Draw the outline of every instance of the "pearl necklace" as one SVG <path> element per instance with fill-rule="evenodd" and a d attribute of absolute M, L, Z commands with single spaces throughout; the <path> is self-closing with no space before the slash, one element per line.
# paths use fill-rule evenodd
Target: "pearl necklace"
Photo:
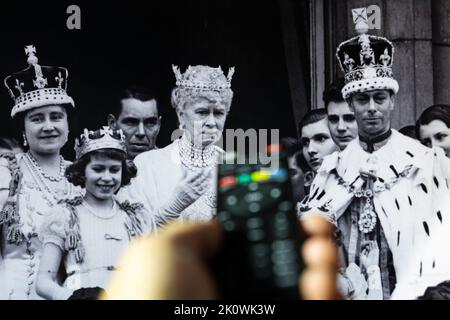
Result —
<path fill-rule="evenodd" d="M 52 176 L 45 172 L 41 167 L 31 152 L 28 151 L 26 154 L 28 158 L 32 163 L 35 168 L 36 168 L 40 175 L 48 180 L 55 182 L 60 182 L 64 176 L 65 171 L 66 167 L 62 156 L 60 156 L 60 166 L 59 164 L 60 169 L 57 177 L 53 176 Z"/>
<path fill-rule="evenodd" d="M 59 201 L 63 199 L 68 195 L 72 193 L 71 183 L 70 185 L 67 180 L 68 179 L 64 179 L 64 192 L 63 196 L 58 196 L 51 185 L 50 187 L 46 181 L 45 182 L 46 178 L 41 174 L 42 170 L 37 162 L 33 162 L 31 158 L 29 153 L 26 153 L 24 157 L 24 162 L 26 166 L 30 172 L 33 179 L 37 184 L 39 189 L 42 193 L 42 195 L 47 201 L 50 206 L 56 205 Z M 63 176 L 59 177 L 59 181 L 62 181 Z"/>
<path fill-rule="evenodd" d="M 217 160 L 217 155 L 213 144 L 205 148 L 199 148 L 195 146 L 184 136 L 179 140 L 179 152 L 181 161 L 183 165 L 190 169 L 199 168 L 203 168 L 212 166 L 216 164 Z"/>
<path fill-rule="evenodd" d="M 111 209 L 107 211 L 112 211 L 112 214 L 105 216 L 100 215 L 95 212 L 94 208 L 93 208 L 84 200 L 83 199 L 82 206 L 84 207 L 93 215 L 98 218 L 103 220 L 107 220 L 111 219 L 115 217 L 118 211 L 117 209 L 116 211 L 116 205 L 115 201 L 113 201 L 113 205 Z"/>

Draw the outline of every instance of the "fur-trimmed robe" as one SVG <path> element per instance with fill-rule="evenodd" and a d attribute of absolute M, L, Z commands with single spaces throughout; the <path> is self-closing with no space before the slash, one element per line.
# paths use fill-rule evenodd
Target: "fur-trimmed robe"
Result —
<path fill-rule="evenodd" d="M 428 286 L 433 286 L 445 280 L 450 280 L 450 159 L 446 158 L 441 149 L 429 149 L 416 141 L 392 129 L 392 135 L 384 146 L 372 153 L 365 152 L 358 139 L 353 140 L 344 151 L 326 157 L 312 185 L 310 196 L 299 204 L 299 213 L 301 217 L 321 210 L 329 220 L 336 222 L 344 213 L 354 196 L 340 183 L 333 172 L 333 168 L 348 184 L 356 180 L 354 185 L 358 189 L 363 183 L 362 179 L 357 179 L 361 170 L 366 171 L 370 167 L 376 170 L 377 180 L 374 185 L 374 189 L 395 178 L 409 165 L 413 166 L 406 177 L 400 177 L 391 189 L 376 193 L 373 200 L 375 209 L 393 255 L 397 283 L 392 298 L 414 299 L 421 295 Z"/>

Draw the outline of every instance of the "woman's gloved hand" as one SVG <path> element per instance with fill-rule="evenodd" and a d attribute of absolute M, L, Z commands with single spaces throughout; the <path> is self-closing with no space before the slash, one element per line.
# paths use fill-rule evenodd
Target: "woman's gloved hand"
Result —
<path fill-rule="evenodd" d="M 211 170 L 209 169 L 195 169 L 197 170 L 190 171 L 186 170 L 183 177 L 180 182 L 176 187 L 171 197 L 167 203 L 162 208 L 163 212 L 171 216 L 175 215 L 177 216 L 199 198 L 203 194 L 205 193 L 210 186 L 209 185 Z"/>

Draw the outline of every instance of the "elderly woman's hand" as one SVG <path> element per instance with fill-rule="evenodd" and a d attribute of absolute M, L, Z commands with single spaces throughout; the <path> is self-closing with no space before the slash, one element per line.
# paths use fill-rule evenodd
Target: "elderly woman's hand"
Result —
<path fill-rule="evenodd" d="M 193 171 L 187 170 L 184 172 L 184 176 L 175 188 L 173 193 L 171 197 L 164 207 L 164 211 L 171 215 L 177 215 L 179 214 L 197 200 L 200 196 L 206 192 L 208 187 L 210 187 L 209 183 L 210 181 L 211 169 L 198 169 Z"/>
<path fill-rule="evenodd" d="M 186 224 L 174 223 L 159 235 L 140 239 L 131 246 L 123 258 L 121 269 L 112 280 L 108 289 L 108 299 L 214 299 L 219 298 L 214 276 L 209 264 L 210 260 L 218 253 L 223 237 L 223 232 L 218 220 L 205 224 Z M 337 251 L 331 240 L 333 226 L 324 219 L 318 216 L 312 216 L 302 221 L 303 229 L 311 235 L 303 245 L 302 252 L 306 267 L 299 280 L 301 295 L 306 299 L 334 299 L 339 298 L 336 285 L 337 261 Z"/>

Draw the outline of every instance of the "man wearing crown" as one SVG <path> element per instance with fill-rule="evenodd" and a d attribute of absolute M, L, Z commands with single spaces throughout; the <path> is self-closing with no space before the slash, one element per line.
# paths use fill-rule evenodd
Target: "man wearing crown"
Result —
<path fill-rule="evenodd" d="M 338 241 L 342 254 L 341 268 L 356 264 L 368 280 L 368 291 L 382 289 L 383 298 L 414 299 L 423 294 L 426 288 L 450 279 L 450 253 L 444 248 L 450 241 L 450 202 L 448 198 L 450 187 L 450 163 L 441 150 L 426 148 L 417 141 L 403 135 L 391 128 L 391 114 L 394 108 L 396 94 L 399 89 L 397 81 L 393 78 L 392 67 L 394 48 L 391 42 L 384 38 L 368 35 L 367 20 L 358 18 L 355 22 L 359 35 L 342 43 L 337 50 L 337 56 L 341 68 L 345 73 L 346 84 L 342 90 L 343 97 L 347 100 L 356 117 L 359 137 L 350 143 L 344 151 L 330 155 L 325 159 L 313 182 L 310 195 L 299 204 L 299 215 L 303 217 L 319 211 L 336 224 Z M 378 266 L 362 267 L 363 253 L 367 251 L 366 245 L 375 241 L 379 249 Z M 356 65 L 351 67 L 344 62 L 353 59 Z"/>

